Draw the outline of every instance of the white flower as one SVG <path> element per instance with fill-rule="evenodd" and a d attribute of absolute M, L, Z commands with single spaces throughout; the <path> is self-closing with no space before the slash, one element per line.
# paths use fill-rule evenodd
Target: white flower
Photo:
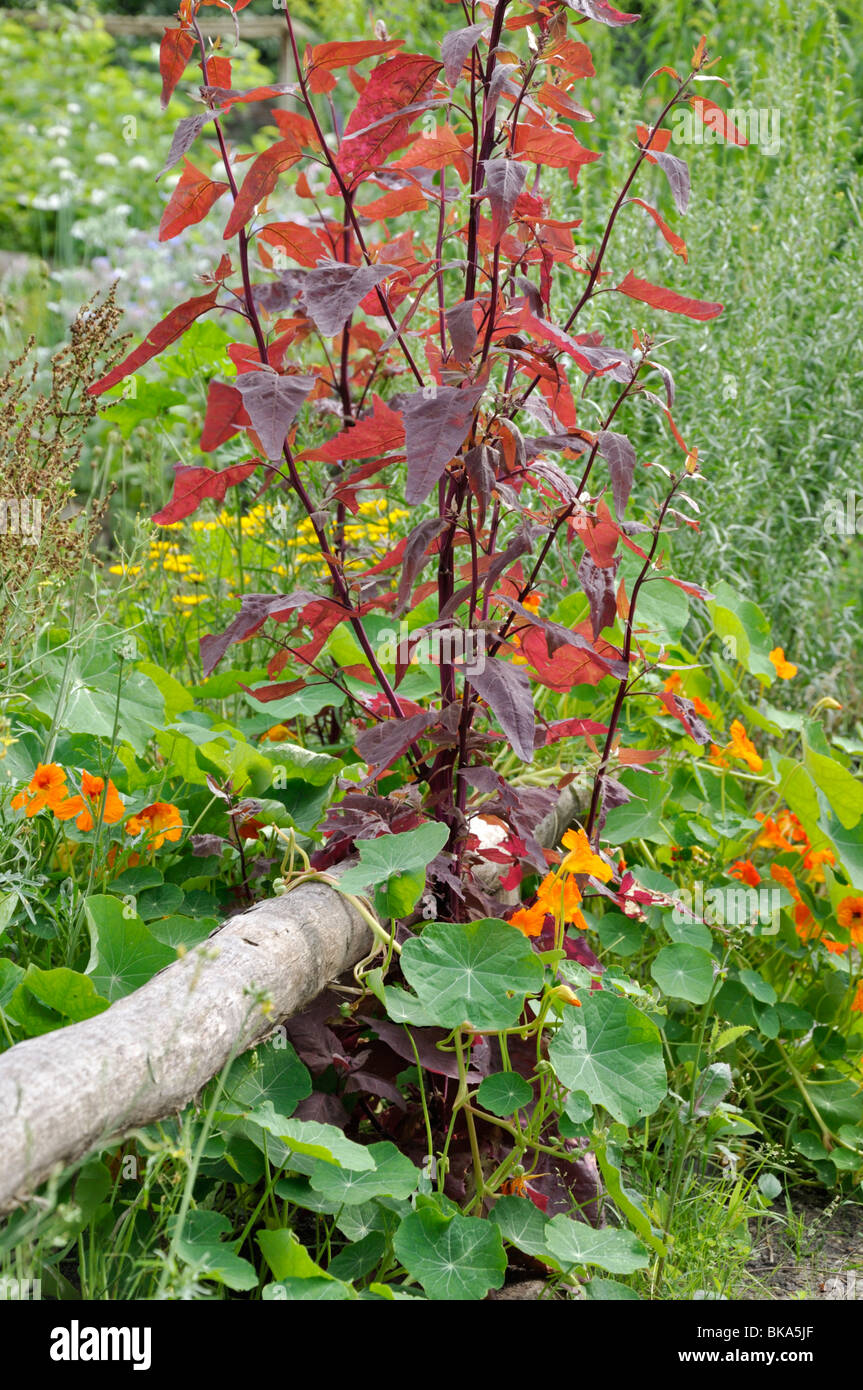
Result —
<path fill-rule="evenodd" d="M 129 161 L 128 166 L 130 170 L 148 170 L 152 167 L 150 162 L 146 156 L 138 154 L 132 157 Z"/>
<path fill-rule="evenodd" d="M 114 167 L 119 163 L 118 159 L 112 152 L 101 152 L 95 158 L 95 164 L 110 167 Z"/>
<path fill-rule="evenodd" d="M 80 113 L 82 109 L 80 105 L 76 102 L 69 102 L 66 108 L 69 113 L 74 115 Z"/>
<path fill-rule="evenodd" d="M 71 132 L 70 127 L 60 124 L 56 124 L 47 128 L 45 134 L 50 139 L 65 139 Z"/>

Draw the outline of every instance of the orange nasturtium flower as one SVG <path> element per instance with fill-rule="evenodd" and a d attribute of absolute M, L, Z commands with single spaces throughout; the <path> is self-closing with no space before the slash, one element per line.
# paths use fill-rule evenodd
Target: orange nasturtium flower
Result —
<path fill-rule="evenodd" d="M 837 909 L 837 920 L 840 926 L 849 929 L 852 941 L 858 946 L 863 945 L 863 897 L 847 896 L 841 900 Z"/>
<path fill-rule="evenodd" d="M 756 845 L 761 845 L 791 853 L 794 853 L 794 845 L 785 835 L 778 822 L 767 816 L 762 812 L 755 812 L 755 818 L 762 823 L 763 829 L 756 841 Z"/>
<path fill-rule="evenodd" d="M 863 981 L 859 981 L 857 985 L 854 999 L 851 1006 L 851 1012 L 863 1012 Z"/>
<path fill-rule="evenodd" d="M 763 769 L 763 761 L 757 752 L 755 746 L 746 734 L 743 724 L 738 720 L 734 720 L 730 726 L 731 740 L 725 750 L 733 757 L 745 762 L 751 771 L 757 773 Z"/>
<path fill-rule="evenodd" d="M 182 817 L 177 807 L 170 803 L 156 802 L 145 807 L 130 818 L 126 825 L 126 833 L 131 836 L 137 836 L 143 830 L 147 830 L 147 846 L 155 850 L 159 849 L 166 839 L 174 843 L 181 838 L 183 824 Z"/>
<path fill-rule="evenodd" d="M 770 869 L 771 877 L 787 889 L 796 902 L 801 902 L 802 898 L 795 879 L 790 870 L 786 867 L 781 865 L 773 864 Z"/>
<path fill-rule="evenodd" d="M 672 693 L 677 693 L 681 690 L 682 678 L 679 671 L 673 671 L 663 682 L 663 687 L 664 691 Z"/>
<path fill-rule="evenodd" d="M 762 878 L 750 859 L 736 861 L 727 871 L 729 875 L 753 887 L 759 886 Z"/>
<path fill-rule="evenodd" d="M 587 835 L 583 827 L 576 830 L 569 830 L 563 835 L 562 845 L 570 852 L 565 856 L 561 866 L 561 872 L 566 874 L 577 873 L 588 874 L 606 883 L 614 876 L 611 867 L 597 854 L 592 849 Z"/>
<path fill-rule="evenodd" d="M 714 743 L 710 744 L 709 761 L 715 766 L 727 769 L 729 764 L 722 750 Z"/>
<path fill-rule="evenodd" d="M 775 667 L 778 676 L 783 679 L 790 680 L 798 673 L 798 667 L 786 659 L 783 647 L 775 647 L 769 654 L 769 659 Z"/>
<path fill-rule="evenodd" d="M 262 741 L 270 741 L 276 743 L 290 740 L 290 732 L 284 724 L 277 724 L 265 732 L 260 737 Z"/>
<path fill-rule="evenodd" d="M 699 716 L 709 721 L 714 718 L 714 713 L 707 704 L 696 695 L 693 698 L 694 713 Z"/>
<path fill-rule="evenodd" d="M 71 798 L 55 807 L 54 812 L 58 819 L 66 821 L 76 816 L 76 827 L 84 833 L 93 829 L 104 794 L 104 804 L 102 808 L 102 823 L 107 824 L 114 824 L 120 821 L 125 814 L 125 808 L 114 783 L 109 779 L 105 793 L 105 780 L 84 770 L 82 775 L 81 790 L 82 795 Z"/>
<path fill-rule="evenodd" d="M 56 763 L 43 764 L 39 763 L 27 788 L 16 794 L 11 803 L 13 809 L 19 809 L 26 805 L 26 815 L 29 819 L 46 807 L 53 810 L 69 796 L 66 784 L 66 771 Z"/>
<path fill-rule="evenodd" d="M 829 849 L 819 849 L 821 850 L 810 851 L 805 857 L 803 862 L 804 868 L 808 873 L 811 882 L 825 882 L 825 875 L 823 865 L 835 865 L 836 861 L 834 853 Z"/>

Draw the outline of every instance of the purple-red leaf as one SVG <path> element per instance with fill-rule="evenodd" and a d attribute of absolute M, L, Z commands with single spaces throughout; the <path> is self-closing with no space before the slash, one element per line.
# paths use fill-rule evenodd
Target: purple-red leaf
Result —
<path fill-rule="evenodd" d="M 485 181 L 484 193 L 488 196 L 492 209 L 491 230 L 491 242 L 494 246 L 501 240 L 509 223 L 515 203 L 525 186 L 527 171 L 525 164 L 506 159 L 500 158 L 483 162 Z"/>
<path fill-rule="evenodd" d="M 533 760 L 535 741 L 535 713 L 530 682 L 524 668 L 492 657 L 485 657 L 481 670 L 474 671 L 470 677 L 470 683 L 478 695 L 489 705 L 513 749 L 526 764 Z"/>
<path fill-rule="evenodd" d="M 450 386 L 435 386 L 399 398 L 398 402 L 405 425 L 408 470 L 406 498 L 409 505 L 417 505 L 426 499 L 469 433 L 475 409 L 483 392 L 483 386 L 470 386 L 463 389 Z"/>
<path fill-rule="evenodd" d="M 577 571 L 578 578 L 589 601 L 592 627 L 594 640 L 598 638 L 603 629 L 614 624 L 617 610 L 615 582 L 617 562 L 611 567 L 601 568 L 596 565 L 589 552 L 585 550 Z"/>
<path fill-rule="evenodd" d="M 469 54 L 478 42 L 486 26 L 485 24 L 474 24 L 467 27 L 451 31 L 445 35 L 441 43 L 441 49 L 446 80 L 451 88 L 458 83 L 464 64 Z"/>
<path fill-rule="evenodd" d="M 204 126 L 216 118 L 213 112 L 205 112 L 186 117 L 180 120 L 173 134 L 172 141 L 166 161 L 156 178 L 156 182 L 184 156 L 194 143 Z"/>
<path fill-rule="evenodd" d="M 636 22 L 641 16 L 637 14 L 624 13 L 617 10 L 603 0 L 563 0 L 567 7 L 577 13 L 611 27 L 626 25 Z"/>
<path fill-rule="evenodd" d="M 691 190 L 691 180 L 689 168 L 685 161 L 676 156 L 663 151 L 658 151 L 651 150 L 651 158 L 664 172 L 668 181 L 677 210 L 682 214 L 686 213 L 689 202 Z"/>
<path fill-rule="evenodd" d="M 309 271 L 305 277 L 302 298 L 303 307 L 323 335 L 329 337 L 339 333 L 364 296 L 388 277 L 401 271 L 402 266 L 383 264 L 353 266 L 338 262 L 320 260 L 316 269 Z"/>
<path fill-rule="evenodd" d="M 625 435 L 609 430 L 604 430 L 597 433 L 598 451 L 608 464 L 611 477 L 615 509 L 618 519 L 622 521 L 631 490 L 636 462 L 635 448 Z"/>
<path fill-rule="evenodd" d="M 459 362 L 468 362 L 476 346 L 478 334 L 473 315 L 475 300 L 465 300 L 446 311 L 445 317 L 454 354 Z"/>
<path fill-rule="evenodd" d="M 434 722 L 436 714 L 423 711 L 402 719 L 395 718 L 387 719 L 363 731 L 357 736 L 356 745 L 360 755 L 369 766 L 375 778 L 407 751 L 413 742 Z"/>
<path fill-rule="evenodd" d="M 254 430 L 268 459 L 277 460 L 281 457 L 288 429 L 317 380 L 315 376 L 280 376 L 273 371 L 262 369 L 239 375 L 234 384 L 243 397 L 243 403 Z"/>

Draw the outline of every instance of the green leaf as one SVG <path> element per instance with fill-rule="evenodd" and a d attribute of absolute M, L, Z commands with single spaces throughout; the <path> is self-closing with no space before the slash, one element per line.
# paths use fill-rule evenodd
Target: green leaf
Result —
<path fill-rule="evenodd" d="M 503 1117 L 513 1114 L 519 1109 L 529 1104 L 533 1096 L 533 1089 L 523 1077 L 513 1072 L 502 1072 L 489 1075 L 482 1081 L 477 1093 L 477 1098 L 481 1106 L 492 1114 Z"/>
<path fill-rule="evenodd" d="M 262 1230 L 257 1233 L 256 1238 L 266 1261 L 276 1280 L 291 1278 L 305 1279 L 316 1277 L 327 1279 L 331 1278 L 324 1269 L 314 1261 L 292 1231 L 283 1228 L 274 1230 Z"/>
<path fill-rule="evenodd" d="M 824 792 L 834 812 L 845 830 L 850 830 L 858 823 L 863 812 L 863 786 L 855 776 L 835 759 L 815 751 L 804 736 L 804 763 L 816 786 Z"/>
<path fill-rule="evenodd" d="M 419 1171 L 409 1159 L 400 1153 L 397 1147 L 389 1141 L 369 1144 L 365 1150 L 376 1166 L 371 1170 L 356 1171 L 345 1166 L 337 1168 L 325 1163 L 315 1166 L 310 1175 L 310 1186 L 330 1201 L 349 1206 L 358 1206 L 379 1196 L 390 1196 L 404 1200 L 415 1190 L 420 1175 Z"/>
<path fill-rule="evenodd" d="M 730 660 L 738 660 L 750 674 L 766 678 L 767 683 L 773 683 L 777 673 L 768 658 L 771 647 L 770 624 L 761 609 L 751 601 L 743 598 L 724 581 L 713 586 L 714 598 L 706 603 L 716 633 L 724 642 L 731 638 L 735 646 Z"/>
<path fill-rule="evenodd" d="M 177 1249 L 181 1258 L 192 1266 L 198 1276 L 213 1279 L 236 1291 L 246 1291 L 255 1287 L 258 1281 L 254 1266 L 248 1261 L 238 1256 L 230 1242 L 224 1243 L 222 1237 L 231 1231 L 231 1223 L 225 1215 L 215 1211 L 196 1209 L 188 1213 L 182 1234 L 177 1243 Z M 172 1217 L 169 1222 L 169 1230 L 173 1236 L 178 1218 Z"/>
<path fill-rule="evenodd" d="M 365 1277 L 380 1264 L 386 1249 L 386 1239 L 381 1232 L 370 1232 L 366 1237 L 343 1248 L 329 1263 L 329 1270 L 332 1276 L 345 1281 L 351 1282 Z"/>
<path fill-rule="evenodd" d="M 548 1257 L 546 1241 L 546 1229 L 549 1221 L 530 1199 L 514 1195 L 503 1195 L 496 1201 L 489 1214 L 489 1220 L 499 1227 L 503 1239 L 524 1253 L 545 1261 Z"/>
<path fill-rule="evenodd" d="M 747 969 L 739 970 L 738 978 L 746 990 L 759 1002 L 770 1005 L 774 1004 L 777 999 L 776 990 L 755 971 Z"/>
<path fill-rule="evenodd" d="M 173 723 L 179 714 L 194 707 L 194 700 L 188 689 L 175 678 L 153 662 L 141 661 L 136 664 L 136 669 L 149 679 L 157 687 L 164 701 L 165 719 L 168 724 Z"/>
<path fill-rule="evenodd" d="M 546 1247 L 563 1268 L 578 1265 L 595 1265 L 611 1273 L 630 1274 L 649 1265 L 650 1259 L 648 1250 L 631 1231 L 612 1228 L 596 1229 L 585 1223 L 560 1214 L 549 1221 L 546 1233 Z"/>
<path fill-rule="evenodd" d="M 599 990 L 583 996 L 581 1009 L 569 1009 L 549 1048 L 549 1058 L 559 1080 L 567 1089 L 585 1091 L 594 1104 L 601 1104 L 618 1120 L 628 1125 L 655 1111 L 666 1094 L 666 1078 L 660 1035 L 655 1024 L 627 999 Z"/>
<path fill-rule="evenodd" d="M 635 1290 L 614 1280 L 597 1277 L 586 1282 L 584 1286 L 585 1297 L 591 1301 L 641 1301 Z"/>
<path fill-rule="evenodd" d="M 680 943 L 662 947 L 651 966 L 651 975 L 664 993 L 674 998 L 682 998 L 697 1005 L 706 1003 L 712 991 L 714 982 L 712 957 L 703 948 Z"/>
<path fill-rule="evenodd" d="M 504 1279 L 506 1260 L 500 1231 L 489 1221 L 457 1215 L 447 1216 L 433 1208 L 427 1207 L 412 1213 L 403 1219 L 394 1237 L 394 1252 L 409 1274 L 419 1282 L 431 1300 L 476 1301 L 484 1298 L 488 1290 L 500 1288 Z"/>
<path fill-rule="evenodd" d="M 440 1026 L 452 1028 L 468 1022 L 478 1031 L 495 1031 L 515 1025 L 522 1011 L 526 994 L 539 991 L 543 977 L 543 967 L 523 934 L 515 927 L 495 919 L 484 919 L 464 924 L 430 924 L 421 935 L 405 942 L 400 960 L 402 972 L 428 1017 Z"/>
<path fill-rule="evenodd" d="M 721 1031 L 712 1045 L 712 1051 L 716 1053 L 722 1050 L 726 1047 L 736 1042 L 752 1030 L 751 1025 L 735 1025 L 737 1026 L 727 1027 Z"/>
<path fill-rule="evenodd" d="M 312 1121 L 290 1120 L 276 1113 L 270 1101 L 266 1101 L 249 1114 L 249 1120 L 278 1139 L 291 1151 L 353 1170 L 373 1170 L 375 1166 L 374 1159 L 367 1148 L 350 1140 L 335 1126 Z"/>
<path fill-rule="evenodd" d="M 123 904 L 116 898 L 105 895 L 95 895 L 85 901 L 85 913 L 90 931 L 91 953 L 86 972 L 102 995 L 112 1001 L 131 993 L 176 959 L 175 951 L 157 941 L 137 915 L 126 916 Z"/>
<path fill-rule="evenodd" d="M 31 963 L 6 1007 L 7 1015 L 24 1028 L 29 1036 L 37 1036 L 68 1024 L 78 1022 L 104 1012 L 109 1006 L 109 1000 L 98 995 L 93 978 L 64 967 L 44 971 Z"/>
<path fill-rule="evenodd" d="M 429 821 L 413 830 L 395 834 L 385 834 L 374 839 L 357 841 L 360 863 L 351 867 L 341 876 L 340 883 L 345 890 L 354 893 L 361 892 L 370 887 L 387 884 L 391 878 L 422 872 L 424 885 L 424 870 L 443 848 L 449 837 L 449 827 L 437 822 Z"/>
<path fill-rule="evenodd" d="M 598 924 L 598 931 L 600 943 L 605 950 L 625 959 L 639 950 L 644 942 L 644 926 L 618 912 L 604 913 Z"/>
<path fill-rule="evenodd" d="M 722 1101 L 731 1088 L 733 1083 L 731 1068 L 726 1062 L 714 1062 L 702 1070 L 696 1082 L 694 1111 L 697 1118 L 710 1115 Z M 688 1104 L 683 1111 L 688 1112 Z"/>
<path fill-rule="evenodd" d="M 291 1278 L 265 1285 L 262 1291 L 262 1300 L 267 1301 L 352 1301 L 357 1300 L 357 1295 L 350 1286 L 339 1280 L 319 1277 Z"/>
<path fill-rule="evenodd" d="M 310 1074 L 291 1044 L 277 1038 L 267 1044 L 259 1046 L 236 1060 L 232 1065 L 224 1084 L 224 1094 L 219 1103 L 220 1109 L 244 1113 L 257 1110 L 268 1101 L 278 1115 L 289 1117 L 301 1101 L 311 1095 L 313 1087 Z"/>
<path fill-rule="evenodd" d="M 411 913 L 422 895 L 426 885 L 426 871 L 422 869 L 414 872 L 401 872 L 392 876 L 384 886 L 376 888 L 374 892 L 374 907 L 379 917 L 395 919 L 406 917 Z"/>
<path fill-rule="evenodd" d="M 175 950 L 180 947 L 189 950 L 208 938 L 219 925 L 218 919 L 209 917 L 198 917 L 194 918 L 180 915 L 172 915 L 150 921 L 148 928 L 155 940 Z"/>
<path fill-rule="evenodd" d="M 639 1195 L 631 1192 L 624 1185 L 617 1150 L 602 1139 L 595 1143 L 594 1149 L 599 1167 L 609 1193 L 619 1210 L 627 1219 L 638 1235 L 662 1257 L 667 1253 L 666 1248 L 659 1236 L 654 1233 L 652 1225 Z"/>

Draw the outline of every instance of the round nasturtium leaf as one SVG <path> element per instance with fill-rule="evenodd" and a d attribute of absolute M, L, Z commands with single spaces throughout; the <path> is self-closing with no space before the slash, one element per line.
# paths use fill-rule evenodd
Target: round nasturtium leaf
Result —
<path fill-rule="evenodd" d="M 674 998 L 680 998 L 698 1005 L 706 1003 L 713 988 L 713 962 L 711 956 L 702 947 L 679 943 L 663 947 L 657 955 L 651 968 L 651 975 L 664 993 Z"/>
<path fill-rule="evenodd" d="M 604 990 L 582 995 L 582 1008 L 568 1011 L 549 1048 L 549 1059 L 560 1082 L 571 1091 L 584 1091 L 593 1104 L 603 1105 L 615 1119 L 629 1125 L 654 1112 L 666 1094 L 666 1076 L 660 1035 L 654 1023 L 627 999 Z"/>
<path fill-rule="evenodd" d="M 378 1196 L 388 1196 L 399 1199 L 407 1198 L 415 1189 L 420 1175 L 419 1169 L 388 1140 L 367 1146 L 367 1152 L 375 1161 L 375 1169 L 360 1171 L 323 1162 L 316 1165 L 310 1176 L 310 1187 L 332 1201 L 351 1206 L 358 1206 Z"/>
<path fill-rule="evenodd" d="M 416 994 L 425 1014 L 437 1025 L 451 1029 L 467 1022 L 479 1031 L 496 1031 L 515 1025 L 521 1013 L 526 994 L 540 991 L 544 969 L 523 934 L 516 928 L 497 919 L 484 919 L 464 924 L 431 924 L 417 937 L 405 942 L 400 961 L 403 975 Z"/>
<path fill-rule="evenodd" d="M 431 1208 L 422 1208 L 403 1218 L 394 1238 L 393 1246 L 396 1257 L 432 1300 L 475 1301 L 483 1299 L 489 1290 L 501 1288 L 507 1263 L 500 1230 L 489 1221 L 458 1215 L 448 1216 Z"/>
<path fill-rule="evenodd" d="M 496 1116 L 505 1117 L 531 1102 L 533 1094 L 532 1088 L 526 1080 L 517 1073 L 509 1072 L 501 1072 L 489 1075 L 482 1081 L 477 1094 L 477 1099 L 483 1108 Z"/>
<path fill-rule="evenodd" d="M 649 1252 L 632 1231 L 618 1228 L 596 1229 L 584 1222 L 560 1214 L 550 1220 L 546 1229 L 546 1244 L 549 1251 L 564 1268 L 582 1264 L 595 1265 L 611 1273 L 629 1274 L 648 1265 L 650 1261 Z"/>

